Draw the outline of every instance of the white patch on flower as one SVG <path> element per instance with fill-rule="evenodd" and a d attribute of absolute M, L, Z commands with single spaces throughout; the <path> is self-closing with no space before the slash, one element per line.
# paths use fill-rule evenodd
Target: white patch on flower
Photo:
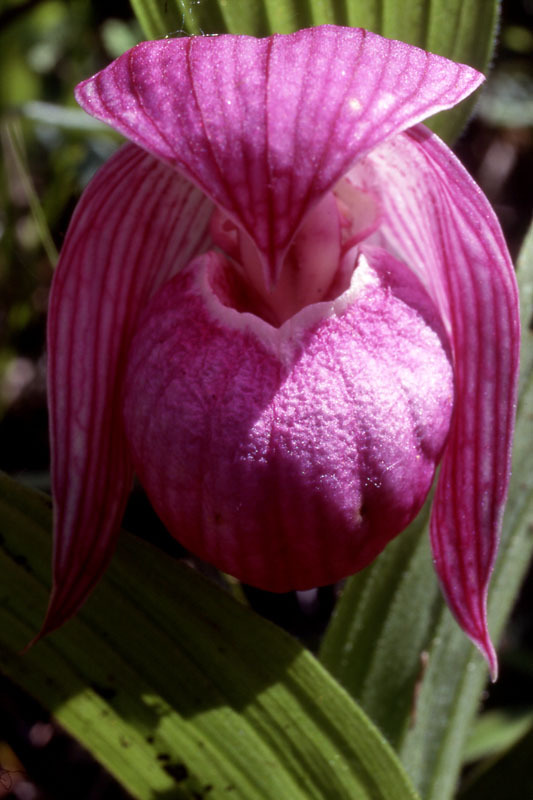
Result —
<path fill-rule="evenodd" d="M 281 362 L 287 365 L 292 365 L 295 352 L 299 349 L 301 340 L 306 337 L 308 330 L 331 316 L 342 316 L 360 294 L 372 288 L 379 288 L 380 279 L 363 254 L 355 255 L 358 263 L 352 274 L 349 287 L 335 299 L 313 303 L 305 306 L 288 319 L 280 327 L 275 327 L 255 314 L 247 312 L 240 312 L 223 304 L 212 290 L 208 274 L 207 261 L 196 271 L 196 277 L 198 289 L 203 298 L 209 313 L 225 327 L 247 330 L 259 339 L 267 349 L 274 353 Z"/>
<path fill-rule="evenodd" d="M 355 112 L 361 110 L 362 106 L 361 102 L 358 99 L 354 97 L 348 101 L 348 104 L 351 110 Z"/>
<path fill-rule="evenodd" d="M 388 92 L 381 94 L 374 104 L 374 108 L 381 112 L 387 112 L 394 106 L 397 101 L 397 99 L 394 94 Z"/>

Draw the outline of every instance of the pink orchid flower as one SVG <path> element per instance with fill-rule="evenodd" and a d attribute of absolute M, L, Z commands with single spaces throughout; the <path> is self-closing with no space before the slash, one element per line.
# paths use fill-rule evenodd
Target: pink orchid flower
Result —
<path fill-rule="evenodd" d="M 131 139 L 101 170 L 84 193 L 71 223 L 52 287 L 49 322 L 49 379 L 55 518 L 54 588 L 43 631 L 58 626 L 82 604 L 110 560 L 135 473 L 169 531 L 194 553 L 245 582 L 275 592 L 331 583 L 366 566 L 418 513 L 441 464 L 430 523 L 435 566 L 452 612 L 496 672 L 496 659 L 486 624 L 486 597 L 508 482 L 518 357 L 517 294 L 513 270 L 498 223 L 486 199 L 449 150 L 419 120 L 459 102 L 479 85 L 483 77 L 471 68 L 362 30 L 326 26 L 262 39 L 243 36 L 194 37 L 141 43 L 75 90 L 79 105 Z"/>

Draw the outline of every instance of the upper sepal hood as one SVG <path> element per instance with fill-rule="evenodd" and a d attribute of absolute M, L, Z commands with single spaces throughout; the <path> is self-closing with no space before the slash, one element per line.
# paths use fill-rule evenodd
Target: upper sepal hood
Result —
<path fill-rule="evenodd" d="M 278 279 L 286 249 L 307 212 L 353 163 L 381 141 L 439 111 L 457 104 L 480 84 L 484 77 L 473 69 L 403 43 L 387 39 L 366 31 L 328 25 L 262 39 L 232 35 L 170 39 L 141 43 L 92 78 L 78 85 L 75 98 L 86 111 L 116 128 L 128 138 L 179 169 L 219 205 L 251 236 L 263 258 L 265 273 L 270 283 Z"/>

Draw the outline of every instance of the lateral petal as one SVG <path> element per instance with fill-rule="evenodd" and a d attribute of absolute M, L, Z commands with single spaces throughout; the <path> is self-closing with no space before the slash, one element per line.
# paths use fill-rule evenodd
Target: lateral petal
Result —
<path fill-rule="evenodd" d="M 171 39 L 141 43 L 92 78 L 78 85 L 76 99 L 86 111 L 116 128 L 133 141 L 179 169 L 230 215 L 255 240 L 270 282 L 279 277 L 283 257 L 305 214 L 356 160 L 381 141 L 442 109 L 455 105 L 477 87 L 484 77 L 470 68 L 397 41 L 388 40 L 366 31 L 328 25 L 262 39 L 231 35 Z"/>
<path fill-rule="evenodd" d="M 79 608 L 103 572 L 113 551 L 133 474 L 123 430 L 120 406 L 125 358 L 140 310 L 159 286 L 208 245 L 208 220 L 213 206 L 205 196 L 166 165 L 130 143 L 119 150 L 98 173 L 81 198 L 69 228 L 51 289 L 48 329 L 49 399 L 52 456 L 52 484 L 55 503 L 54 588 L 41 635 L 60 625 Z"/>
<path fill-rule="evenodd" d="M 379 193 L 385 220 L 380 231 L 389 245 L 422 279 L 438 307 L 449 334 L 454 356 L 455 407 L 448 441 L 440 471 L 431 517 L 431 537 L 435 566 L 449 604 L 458 621 L 486 657 L 494 677 L 497 670 L 496 657 L 487 628 L 486 601 L 489 580 L 497 550 L 502 513 L 510 474 L 510 454 L 515 411 L 519 348 L 519 317 L 515 275 L 498 221 L 486 198 L 448 148 L 421 124 L 375 149 L 350 177 Z"/>

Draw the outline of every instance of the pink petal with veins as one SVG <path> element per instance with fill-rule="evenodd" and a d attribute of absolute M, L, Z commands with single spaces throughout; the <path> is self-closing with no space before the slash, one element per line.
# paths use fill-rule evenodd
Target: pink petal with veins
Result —
<path fill-rule="evenodd" d="M 378 195 L 384 219 L 380 229 L 380 241 L 417 272 L 433 299 L 449 333 L 454 359 L 456 403 L 451 429 L 440 472 L 432 511 L 431 534 L 435 565 L 450 606 L 462 627 L 483 652 L 495 677 L 498 665 L 486 624 L 486 600 L 488 584 L 497 549 L 502 514 L 510 475 L 510 458 L 515 411 L 519 350 L 518 298 L 514 272 L 498 221 L 485 197 L 447 147 L 422 125 L 378 146 L 349 176 Z"/>
<path fill-rule="evenodd" d="M 309 305 L 277 329 L 253 314 L 234 310 L 243 299 L 232 270 L 222 256 L 212 253 L 202 256 L 157 293 L 138 326 L 130 347 L 124 394 L 125 425 L 136 471 L 164 524 L 185 546 L 204 559 L 248 583 L 274 591 L 305 589 L 334 581 L 364 567 L 416 515 L 426 496 L 445 442 L 453 404 L 453 379 L 446 336 L 433 305 L 412 272 L 384 251 L 370 248 L 361 255 L 349 289 L 333 301 Z"/>
<path fill-rule="evenodd" d="M 355 161 L 385 139 L 440 110 L 455 105 L 479 85 L 484 77 L 473 69 L 400 42 L 389 40 L 366 31 L 328 25 L 263 39 L 241 36 L 193 37 L 144 42 L 77 87 L 76 98 L 86 111 L 116 128 L 127 137 L 183 172 L 254 239 L 271 283 L 279 276 L 283 258 L 302 220 L 319 198 L 333 186 Z"/>
<path fill-rule="evenodd" d="M 185 263 L 208 245 L 207 228 L 212 205 L 206 197 L 167 166 L 131 143 L 120 150 L 93 179 L 78 205 L 66 238 L 52 286 L 48 325 L 49 399 L 55 509 L 54 590 L 41 635 L 59 625 L 76 611 L 100 577 L 112 553 L 133 478 L 133 468 L 123 432 L 120 400 L 125 354 L 138 317 L 149 297 Z"/>
<path fill-rule="evenodd" d="M 51 422 L 56 515 L 55 587 L 45 629 L 51 629 L 77 610 L 108 561 L 135 466 L 158 512 L 171 531 L 193 551 L 248 582 L 278 590 L 329 582 L 364 566 L 413 518 L 429 489 L 436 465 L 444 452 L 432 516 L 432 542 L 437 570 L 453 612 L 496 670 L 495 655 L 486 629 L 486 594 L 508 482 L 518 353 L 518 315 L 514 276 L 498 224 L 484 197 L 444 145 L 420 126 L 403 133 L 425 116 L 455 104 L 478 86 L 483 76 L 469 68 L 360 30 L 327 26 L 261 40 L 237 35 L 144 42 L 77 89 L 79 103 L 152 154 L 128 145 L 106 166 L 85 193 L 69 231 L 52 291 L 49 333 Z M 181 276 L 173 275 L 215 242 L 227 252 L 201 255 Z"/>

